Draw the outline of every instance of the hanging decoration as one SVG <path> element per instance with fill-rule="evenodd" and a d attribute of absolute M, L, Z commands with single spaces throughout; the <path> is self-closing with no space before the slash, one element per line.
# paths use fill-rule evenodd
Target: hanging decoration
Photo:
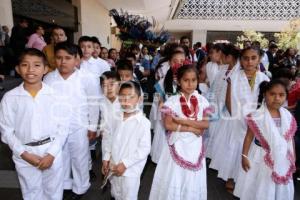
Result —
<path fill-rule="evenodd" d="M 113 18 L 117 25 L 119 32 L 118 36 L 120 40 L 122 40 L 125 45 L 129 45 L 135 43 L 140 43 L 152 47 L 158 47 L 162 45 L 168 41 L 170 37 L 170 33 L 163 28 L 158 28 L 158 24 L 152 16 L 152 23 L 145 17 L 138 15 L 134 15 L 122 10 L 118 11 L 115 9 L 111 9 L 109 15 Z"/>

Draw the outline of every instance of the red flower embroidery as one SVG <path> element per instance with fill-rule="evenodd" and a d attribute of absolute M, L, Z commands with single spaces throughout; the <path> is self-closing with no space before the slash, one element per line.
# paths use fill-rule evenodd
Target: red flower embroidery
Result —
<path fill-rule="evenodd" d="M 180 98 L 181 109 L 183 113 L 186 117 L 191 118 L 196 120 L 197 118 L 198 110 L 199 112 L 198 99 L 195 97 L 197 96 L 192 95 L 190 99 L 191 104 L 191 108 L 190 109 L 186 101 L 186 98 L 182 95 Z"/>

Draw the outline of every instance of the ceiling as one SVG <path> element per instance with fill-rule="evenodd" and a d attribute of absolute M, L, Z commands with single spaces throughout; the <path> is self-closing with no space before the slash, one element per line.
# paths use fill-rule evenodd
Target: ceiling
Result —
<path fill-rule="evenodd" d="M 115 1 L 109 0 L 99 0 L 101 4 L 109 10 L 112 9 L 122 9 L 129 12 L 129 13 L 136 14 L 140 14 L 149 17 L 154 17 L 160 24 L 164 25 L 165 21 L 169 19 L 170 14 L 175 4 L 176 5 L 177 4 L 179 0 L 113 0 Z"/>

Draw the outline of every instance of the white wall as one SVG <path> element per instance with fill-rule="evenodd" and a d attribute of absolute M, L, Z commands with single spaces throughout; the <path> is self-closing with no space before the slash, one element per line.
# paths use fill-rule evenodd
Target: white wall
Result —
<path fill-rule="evenodd" d="M 173 20 L 168 20 L 165 24 L 165 28 L 169 30 L 198 30 L 221 31 L 238 31 L 253 30 L 265 32 L 278 32 L 284 29 L 290 23 L 287 21 L 277 21 L 273 20 L 268 21 L 262 20 L 250 20 L 252 21 L 246 20 L 242 21 L 222 20 L 184 20 L 177 19 Z"/>
<path fill-rule="evenodd" d="M 1 0 L 0 7 L 0 24 L 1 26 L 6 25 L 11 29 L 13 26 L 13 20 L 12 7 L 11 0 Z"/>
<path fill-rule="evenodd" d="M 207 30 L 193 30 L 192 35 L 192 44 L 195 44 L 197 42 L 201 42 L 203 45 L 206 44 L 207 38 Z"/>
<path fill-rule="evenodd" d="M 111 40 L 110 34 L 111 36 L 110 29 L 110 22 L 109 11 L 98 1 L 100 0 L 73 0 L 73 5 L 77 6 L 78 9 L 79 31 L 78 33 L 74 34 L 74 38 L 75 42 L 79 39 L 79 37 L 83 35 L 94 36 L 98 37 L 103 46 L 108 47 L 112 46 L 111 45 L 110 39 Z"/>

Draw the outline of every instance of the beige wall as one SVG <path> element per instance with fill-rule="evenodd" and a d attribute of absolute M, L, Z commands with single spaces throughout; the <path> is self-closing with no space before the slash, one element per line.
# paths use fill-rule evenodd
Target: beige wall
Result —
<path fill-rule="evenodd" d="M 11 0 L 1 0 L 0 5 L 0 24 L 1 26 L 6 25 L 11 29 L 13 26 L 13 20 L 12 9 Z"/>
<path fill-rule="evenodd" d="M 77 6 L 78 10 L 79 29 L 78 33 L 75 33 L 74 38 L 75 41 L 77 41 L 81 35 L 95 36 L 98 37 L 103 46 L 109 47 L 111 46 L 110 19 L 108 10 L 101 5 L 99 1 L 100 0 L 73 0 L 73 5 Z"/>

